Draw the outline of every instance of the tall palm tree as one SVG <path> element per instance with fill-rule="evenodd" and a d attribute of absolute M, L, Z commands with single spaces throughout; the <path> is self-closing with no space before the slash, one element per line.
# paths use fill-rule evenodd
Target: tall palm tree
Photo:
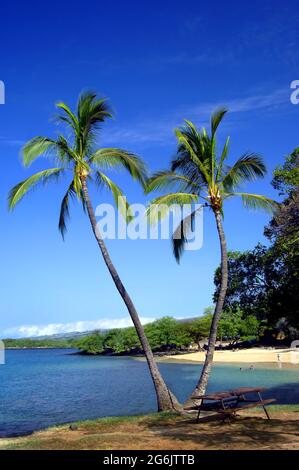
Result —
<path fill-rule="evenodd" d="M 20 200 L 39 184 L 44 184 L 53 179 L 57 179 L 69 172 L 71 176 L 67 190 L 61 204 L 59 223 L 59 229 L 63 237 L 66 230 L 66 222 L 69 215 L 69 203 L 71 198 L 77 197 L 87 212 L 93 232 L 109 272 L 128 310 L 145 354 L 156 392 L 158 405 L 158 410 L 168 410 L 178 406 L 177 400 L 167 387 L 158 369 L 151 349 L 135 307 L 112 262 L 101 234 L 98 229 L 94 211 L 89 195 L 88 184 L 92 182 L 111 191 L 118 209 L 125 215 L 127 221 L 131 218 L 130 209 L 121 190 L 103 171 L 107 169 L 122 168 L 128 171 L 132 178 L 138 181 L 144 186 L 146 181 L 146 169 L 144 163 L 134 155 L 124 150 L 116 148 L 95 148 L 97 132 L 101 123 L 112 115 L 106 100 L 98 98 L 96 94 L 91 92 L 81 93 L 75 113 L 63 102 L 56 104 L 60 112 L 57 118 L 58 122 L 65 124 L 68 132 L 67 137 L 59 133 L 56 139 L 38 136 L 29 141 L 23 148 L 23 164 L 28 167 L 39 156 L 49 157 L 59 164 L 59 167 L 49 168 L 34 174 L 14 187 L 9 194 L 9 208 L 13 209 Z"/>
<path fill-rule="evenodd" d="M 177 154 L 171 165 L 171 170 L 157 173 L 148 182 L 146 192 L 173 188 L 177 191 L 155 198 L 147 210 L 152 222 L 158 221 L 158 217 L 161 217 L 161 211 L 157 210 L 158 206 L 165 205 L 162 214 L 167 212 L 167 208 L 173 204 L 193 204 L 202 200 L 205 206 L 209 207 L 214 214 L 220 243 L 221 255 L 221 285 L 213 316 L 209 337 L 207 353 L 199 381 L 192 396 L 198 396 L 205 392 L 211 370 L 217 335 L 217 329 L 227 291 L 228 269 L 226 241 L 222 222 L 224 201 L 233 197 L 240 196 L 246 208 L 273 210 L 275 203 L 265 196 L 236 191 L 241 184 L 265 175 L 266 169 L 261 157 L 255 153 L 245 154 L 239 158 L 233 166 L 228 166 L 226 162 L 229 146 L 229 136 L 218 158 L 216 152 L 216 134 L 218 127 L 227 111 L 224 107 L 216 111 L 211 118 L 211 128 L 209 133 L 205 128 L 198 130 L 192 122 L 186 120 L 184 127 L 175 130 L 178 142 Z M 175 258 L 179 262 L 181 256 L 196 214 L 196 209 L 182 220 L 173 235 L 173 249 Z"/>

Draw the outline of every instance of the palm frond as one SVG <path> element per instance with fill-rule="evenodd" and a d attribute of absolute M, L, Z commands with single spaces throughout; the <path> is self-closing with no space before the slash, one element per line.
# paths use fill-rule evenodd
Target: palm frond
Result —
<path fill-rule="evenodd" d="M 147 171 L 145 163 L 140 158 L 133 154 L 121 149 L 115 148 L 103 148 L 96 151 L 90 158 L 90 163 L 94 165 L 98 168 L 107 169 L 113 169 L 118 167 L 124 168 L 129 172 L 133 179 L 139 181 L 144 188 L 146 183 L 147 177 Z"/>
<path fill-rule="evenodd" d="M 83 92 L 79 97 L 77 108 L 77 113 L 79 125 L 79 129 L 76 140 L 76 148 L 78 153 L 86 155 L 91 153 L 96 137 L 96 131 L 104 120 L 113 116 L 108 105 L 106 99 L 99 99 L 95 93 L 91 92 Z"/>
<path fill-rule="evenodd" d="M 71 147 L 67 139 L 61 134 L 60 133 L 55 144 L 57 156 L 61 162 L 68 162 L 72 161 L 76 162 L 77 161 L 77 157 L 75 153 Z"/>
<path fill-rule="evenodd" d="M 210 167 L 211 181 L 212 185 L 216 184 L 215 183 L 215 169 L 217 161 L 216 156 L 216 138 L 215 135 L 211 141 L 210 163 Z"/>
<path fill-rule="evenodd" d="M 226 108 L 220 108 L 214 112 L 211 117 L 211 134 L 212 138 L 213 138 L 217 130 L 217 129 L 223 118 L 228 111 Z"/>
<path fill-rule="evenodd" d="M 186 125 L 181 128 L 176 128 L 174 132 L 177 138 L 179 146 L 179 151 L 187 151 L 190 159 L 194 161 L 197 164 L 202 152 L 201 148 L 202 144 L 201 140 L 194 125 L 190 122 L 192 121 L 185 120 Z"/>
<path fill-rule="evenodd" d="M 125 196 L 120 188 L 108 177 L 103 173 L 97 170 L 96 175 L 96 183 L 100 186 L 104 186 L 110 190 L 112 194 L 117 208 L 126 221 L 127 223 L 131 221 L 133 217 L 132 212 L 128 203 Z"/>
<path fill-rule="evenodd" d="M 70 217 L 69 208 L 69 201 L 70 197 L 74 197 L 76 194 L 74 187 L 74 181 L 72 181 L 65 195 L 62 200 L 60 211 L 59 222 L 58 227 L 63 239 L 64 239 L 65 234 L 67 229 L 66 222 Z"/>
<path fill-rule="evenodd" d="M 242 192 L 235 192 L 231 193 L 227 193 L 225 197 L 226 198 L 232 197 L 235 196 L 241 196 L 244 207 L 257 210 L 257 209 L 261 209 L 271 213 L 275 212 L 279 204 L 275 201 L 262 195 L 246 193 Z"/>
<path fill-rule="evenodd" d="M 204 186 L 207 184 L 203 178 L 202 174 L 197 166 L 190 158 L 187 152 L 183 155 L 179 154 L 172 160 L 170 168 L 172 172 L 176 172 L 177 174 L 181 174 L 188 179 L 198 186 Z"/>
<path fill-rule="evenodd" d="M 198 209 L 192 212 L 183 219 L 175 230 L 172 237 L 173 252 L 176 260 L 179 263 L 186 244 L 188 241 L 188 235 L 189 231 L 193 229 L 195 217 Z"/>
<path fill-rule="evenodd" d="M 216 177 L 215 178 L 217 184 L 222 177 L 223 175 L 223 167 L 225 160 L 227 157 L 229 149 L 229 145 L 230 137 L 228 136 L 225 143 L 217 165 L 216 173 Z"/>
<path fill-rule="evenodd" d="M 62 168 L 53 168 L 51 169 L 44 170 L 35 174 L 23 181 L 16 185 L 9 193 L 8 199 L 9 209 L 12 210 L 20 200 L 32 190 L 39 184 L 44 184 L 51 180 L 51 179 L 56 178 L 60 175 L 63 170 Z"/>
<path fill-rule="evenodd" d="M 56 107 L 62 110 L 66 115 L 67 116 L 59 115 L 58 114 L 57 119 L 67 123 L 68 125 L 74 129 L 75 133 L 79 133 L 79 124 L 78 119 L 76 116 L 67 105 L 63 102 L 57 102 Z"/>
<path fill-rule="evenodd" d="M 246 181 L 250 181 L 254 180 L 259 177 L 263 177 L 266 173 L 266 168 L 264 163 L 260 155 L 254 153 L 244 154 L 241 158 L 240 157 L 237 161 L 228 171 L 224 176 L 221 182 L 223 187 L 227 191 L 231 191 L 237 187 L 242 183 Z"/>
<path fill-rule="evenodd" d="M 98 98 L 96 93 L 88 91 L 81 93 L 77 107 L 77 111 L 79 123 L 82 131 L 89 129 L 94 126 L 102 122 L 107 118 L 111 118 L 112 114 L 109 106 L 105 98 Z"/>
<path fill-rule="evenodd" d="M 46 137 L 38 136 L 32 139 L 25 144 L 22 149 L 23 161 L 24 166 L 29 167 L 33 161 L 37 158 L 42 155 L 46 155 L 51 149 L 55 148 L 55 141 Z"/>
<path fill-rule="evenodd" d="M 156 198 L 152 201 L 147 209 L 146 214 L 149 220 L 151 225 L 159 223 L 169 212 L 172 206 L 183 206 L 185 203 L 190 205 L 199 201 L 199 196 L 195 194 L 185 193 L 171 193 L 166 195 Z"/>
<path fill-rule="evenodd" d="M 74 186 L 74 190 L 77 196 L 78 200 L 81 200 L 82 198 L 82 185 L 80 177 L 80 174 L 77 168 L 76 170 L 75 168 L 73 180 Z M 78 168 L 78 165 L 77 166 Z"/>
<path fill-rule="evenodd" d="M 177 189 L 177 191 L 182 192 L 186 191 L 192 188 L 195 192 L 195 189 L 200 190 L 199 186 L 188 178 L 183 175 L 178 174 L 174 172 L 165 171 L 161 171 L 152 176 L 148 181 L 145 192 L 147 194 L 153 191 L 159 190 L 170 189 Z"/>
<path fill-rule="evenodd" d="M 175 129 L 175 133 L 179 143 L 178 154 L 182 156 L 183 158 L 186 157 L 186 152 L 197 167 L 201 174 L 203 180 L 208 184 L 209 184 L 211 180 L 211 176 L 209 170 L 210 165 L 210 161 L 206 146 L 207 140 L 206 138 L 202 139 L 195 127 L 190 121 L 186 121 L 186 125 L 185 128 L 179 129 L 180 128 Z M 210 144 L 208 141 L 208 147 Z"/>

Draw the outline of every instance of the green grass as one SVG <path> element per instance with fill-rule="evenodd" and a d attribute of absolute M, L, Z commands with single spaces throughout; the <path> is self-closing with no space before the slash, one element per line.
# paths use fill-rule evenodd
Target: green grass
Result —
<path fill-rule="evenodd" d="M 270 405 L 269 407 L 270 411 L 279 412 L 299 412 L 299 404 L 287 404 L 285 405 Z"/>
<path fill-rule="evenodd" d="M 164 412 L 160 412 L 158 413 L 151 413 L 144 415 L 119 416 L 113 417 L 103 417 L 92 420 L 85 420 L 77 421 L 72 424 L 79 426 L 84 426 L 88 427 L 88 426 L 96 424 L 111 425 L 115 425 L 130 422 L 140 422 L 141 419 L 146 419 L 147 421 L 151 421 L 156 422 L 170 419 L 171 417 L 178 416 L 174 413 Z M 61 425 L 64 426 L 66 425 Z"/>
<path fill-rule="evenodd" d="M 159 426 L 166 422 L 174 421 L 180 418 L 177 413 L 161 412 L 159 413 L 152 413 L 145 415 L 122 416 L 98 418 L 94 420 L 86 420 L 50 427 L 35 433 L 31 435 L 18 438 L 12 442 L 7 444 L 2 448 L 6 450 L 31 449 L 63 449 L 65 450 L 73 448 L 73 442 L 66 442 L 63 438 L 57 437 L 50 437 L 45 440 L 43 437 L 39 438 L 39 434 L 42 435 L 48 431 L 53 431 L 57 430 L 58 435 L 61 431 L 71 432 L 69 430 L 70 425 L 74 425 L 75 430 L 88 433 L 76 440 L 76 449 L 85 449 L 87 444 L 90 447 L 101 445 L 101 450 L 106 448 L 105 440 L 107 439 L 107 434 L 115 432 L 123 425 L 144 424 L 148 426 L 156 425 Z"/>

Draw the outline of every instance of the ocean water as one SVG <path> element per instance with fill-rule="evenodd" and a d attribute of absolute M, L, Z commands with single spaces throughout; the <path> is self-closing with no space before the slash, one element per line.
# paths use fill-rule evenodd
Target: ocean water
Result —
<path fill-rule="evenodd" d="M 6 364 L 0 366 L 0 437 L 24 434 L 53 425 L 86 419 L 92 419 L 105 416 L 128 415 L 151 412 L 157 410 L 154 391 L 145 362 L 134 358 L 118 357 L 84 356 L 73 354 L 74 351 L 57 349 L 53 350 L 10 350 L 6 352 Z M 268 389 L 262 396 L 276 398 L 278 404 L 299 403 L 299 367 L 288 368 L 259 365 L 252 370 L 240 370 L 248 367 L 243 364 L 235 365 L 214 365 L 208 391 L 224 390 L 244 386 L 263 386 Z M 185 364 L 160 362 L 159 367 L 169 386 L 176 394 L 180 400 L 184 400 L 193 389 L 200 374 L 201 366 L 197 364 Z"/>

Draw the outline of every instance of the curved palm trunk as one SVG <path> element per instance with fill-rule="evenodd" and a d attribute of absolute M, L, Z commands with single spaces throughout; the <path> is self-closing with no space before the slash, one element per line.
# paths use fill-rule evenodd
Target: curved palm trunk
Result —
<path fill-rule="evenodd" d="M 219 211 L 215 211 L 215 215 L 221 250 L 221 280 L 220 289 L 214 313 L 210 330 L 207 353 L 199 381 L 191 396 L 186 402 L 185 406 L 190 406 L 193 402 L 192 397 L 204 394 L 206 389 L 212 367 L 217 335 L 218 324 L 220 319 L 227 290 L 228 276 L 228 267 L 227 250 L 225 236 L 223 229 L 221 214 Z"/>
<path fill-rule="evenodd" d="M 86 183 L 86 179 L 82 177 L 81 180 L 85 203 L 92 228 L 94 234 L 106 265 L 110 273 L 115 285 L 128 309 L 130 316 L 134 325 L 145 355 L 156 392 L 158 408 L 158 411 L 174 410 L 178 411 L 180 407 L 179 403 L 176 398 L 168 388 L 165 383 L 159 371 L 150 346 L 137 312 L 133 303 L 120 278 L 115 267 L 112 262 L 103 239 L 96 227 L 96 220 L 93 208 L 89 197 L 88 188 Z"/>

